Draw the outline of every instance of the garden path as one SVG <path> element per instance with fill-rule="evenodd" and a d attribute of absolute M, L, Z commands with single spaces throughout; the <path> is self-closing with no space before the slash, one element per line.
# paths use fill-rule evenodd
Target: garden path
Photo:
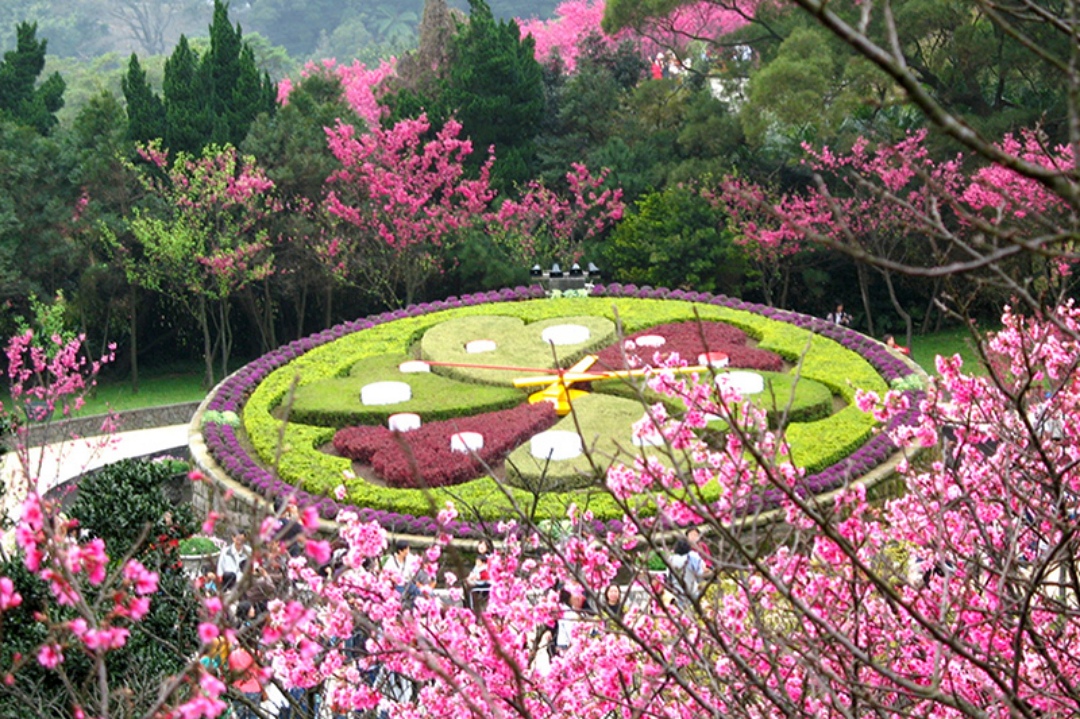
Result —
<path fill-rule="evenodd" d="M 29 464 L 36 479 L 37 491 L 42 494 L 89 471 L 123 459 L 152 455 L 183 448 L 185 453 L 188 440 L 188 423 L 117 433 L 109 436 L 70 439 L 29 450 Z M 13 523 L 18 517 L 18 511 L 27 491 L 26 474 L 15 451 L 9 451 L 0 458 L 0 488 L 3 492 L 0 502 L 1 514 Z"/>

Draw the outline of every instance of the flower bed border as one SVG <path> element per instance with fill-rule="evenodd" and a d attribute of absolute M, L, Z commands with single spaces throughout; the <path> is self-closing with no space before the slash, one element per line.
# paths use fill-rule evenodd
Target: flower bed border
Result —
<path fill-rule="evenodd" d="M 313 495 L 280 479 L 245 452 L 232 425 L 208 423 L 201 428 L 193 426 L 191 435 L 200 436 L 210 454 L 228 475 L 266 499 L 293 495 L 301 505 L 316 507 L 323 518 L 333 520 L 342 509 L 357 511 L 362 521 L 377 521 L 391 532 L 430 534 L 443 530 L 461 538 L 498 534 L 500 522 L 456 522 L 440 527 L 434 517 L 417 517 L 339 503 L 328 497 Z M 315 348 L 355 332 L 388 322 L 461 307 L 495 303 L 543 299 L 546 295 L 541 287 L 535 285 L 455 297 L 346 322 L 281 347 L 246 365 L 217 385 L 202 407 L 209 411 L 240 413 L 248 396 L 270 373 Z M 757 314 L 768 319 L 784 322 L 833 340 L 866 360 L 888 384 L 917 372 L 911 366 L 889 352 L 881 343 L 847 328 L 807 315 L 709 293 L 615 284 L 594 286 L 590 296 L 680 300 L 714 305 Z M 897 450 L 886 432 L 878 432 L 848 457 L 805 479 L 808 490 L 816 494 L 831 491 L 851 477 L 864 475 L 890 459 Z M 888 429 L 917 423 L 922 390 L 906 390 L 911 408 L 891 420 Z M 760 505 L 747 509 L 755 511 L 775 505 L 779 498 L 778 490 L 764 490 Z M 622 520 L 595 521 L 593 529 L 598 533 L 621 530 Z M 192 422 L 201 421 L 201 411 Z"/>

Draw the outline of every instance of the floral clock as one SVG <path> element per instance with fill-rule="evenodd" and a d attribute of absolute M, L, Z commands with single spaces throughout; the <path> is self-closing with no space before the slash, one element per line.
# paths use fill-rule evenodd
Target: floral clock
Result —
<path fill-rule="evenodd" d="M 331 519 L 346 505 L 393 531 L 430 535 L 438 529 L 433 515 L 449 501 L 457 505 L 460 519 L 445 529 L 461 537 L 491 531 L 523 505 L 538 519 L 563 517 L 571 503 L 590 510 L 599 528 L 617 528 L 622 513 L 601 486 L 606 465 L 649 455 L 671 462 L 660 434 L 649 425 L 643 404 L 665 399 L 646 391 L 640 378 L 653 367 L 681 360 L 679 372 L 733 387 L 768 413 L 771 423 L 784 422 L 793 462 L 804 469 L 807 489 L 820 493 L 874 468 L 895 450 L 871 416 L 853 406 L 856 390 L 882 391 L 898 383 L 911 384 L 912 368 L 871 339 L 817 319 L 713 295 L 613 285 L 594 289 L 591 297 L 547 299 L 538 287 L 491 292 L 422 305 L 338 326 L 270 353 L 230 376 L 204 403 L 202 431 L 208 450 L 224 472 L 268 498 L 293 493 Z M 913 411 L 893 422 L 915 422 Z"/>

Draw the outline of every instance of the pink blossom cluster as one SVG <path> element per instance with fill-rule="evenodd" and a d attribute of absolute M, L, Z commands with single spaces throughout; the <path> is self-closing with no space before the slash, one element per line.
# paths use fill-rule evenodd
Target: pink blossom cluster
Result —
<path fill-rule="evenodd" d="M 602 188 L 610 172 L 606 169 L 594 177 L 585 164 L 572 163 L 572 169 L 566 175 L 570 196 L 562 197 L 539 181 L 530 181 L 519 201 L 508 197 L 500 206 L 496 215 L 497 224 L 514 234 L 518 253 L 526 260 L 540 256 L 547 256 L 580 259 L 582 243 L 604 232 L 621 219 L 625 210 L 621 189 Z"/>
<path fill-rule="evenodd" d="M 1000 214 L 994 220 L 999 223 L 1003 216 L 1022 220 L 1031 213 L 1060 213 L 1068 210 L 1061 197 L 1033 178 L 1022 175 L 1014 170 L 995 163 L 978 170 L 961 197 L 976 210 L 991 208 Z M 998 146 L 1002 152 L 1037 167 L 1047 169 L 1064 176 L 1075 170 L 1075 162 L 1071 146 L 1065 145 L 1048 148 L 1038 132 L 1024 128 L 1018 138 L 1011 133 L 1006 135 Z"/>
<path fill-rule="evenodd" d="M 557 536 L 527 524 L 506 528 L 505 541 L 487 558 L 488 596 L 483 610 L 463 606 L 462 559 L 445 533 L 421 553 L 418 568 L 439 580 L 440 593 L 421 589 L 409 596 L 377 562 L 389 543 L 384 529 L 349 512 L 341 513 L 337 556 L 323 572 L 326 546 L 287 563 L 294 594 L 272 601 L 260 627 L 259 683 L 279 682 L 283 689 L 321 687 L 330 712 L 378 710 L 397 717 L 524 716 L 549 718 L 627 716 L 767 718 L 793 716 L 1072 717 L 1079 707 L 1073 688 L 1080 679 L 1078 595 L 1075 579 L 1076 518 L 1080 508 L 1080 344 L 1080 310 L 1068 303 L 1037 319 L 1007 310 L 986 348 L 1003 359 L 988 375 L 967 374 L 959 357 L 944 358 L 921 406 L 922 426 L 898 432 L 894 440 L 913 453 L 899 471 L 906 491 L 873 502 L 865 483 L 851 482 L 828 496 L 808 497 L 786 455 L 785 443 L 734 391 L 660 370 L 649 381 L 653 390 L 679 398 L 689 410 L 682 415 L 654 407 L 640 431 L 658 431 L 689 463 L 641 461 L 608 471 L 608 498 L 627 509 L 622 528 L 599 537 L 579 530 L 590 521 L 589 511 L 568 507 L 568 532 Z M 32 495 L 19 523 L 19 543 L 29 567 L 58 574 L 53 601 L 75 600 L 82 622 L 53 626 L 34 657 L 39 664 L 59 669 L 73 650 L 104 653 L 123 642 L 127 618 L 116 616 L 114 604 L 88 601 L 106 548 L 73 540 L 51 510 Z M 698 522 L 716 536 L 714 568 L 700 595 L 689 593 L 662 529 L 684 522 Z M 173 717 L 217 716 L 222 710 L 222 681 L 193 666 L 182 691 L 165 691 L 161 715 Z M 206 653 L 218 638 L 237 639 L 219 596 L 204 599 Z M 128 596 L 149 597 L 156 582 L 143 567 L 128 562 L 115 575 Z M 883 420 L 904 410 L 908 395 L 896 392 L 856 400 Z M 743 512 L 764 490 L 778 494 L 781 522 Z M 709 413 L 726 418 L 731 430 L 718 442 L 704 443 L 696 435 Z M 569 615 L 560 592 L 595 600 L 594 616 Z M 11 581 L 0 576 L 0 612 L 17 611 L 21 599 Z M 612 583 L 635 598 L 617 612 L 598 604 Z M 667 579 L 640 575 L 643 553 L 659 551 Z M 371 677 L 392 675 L 411 689 L 401 694 L 386 691 Z M 255 552 L 269 551 L 276 519 L 265 522 Z M 639 511 L 640 493 L 650 491 L 658 516 Z M 312 518 L 302 520 L 306 540 L 319 543 Z M 560 630 L 567 640 L 556 652 L 547 650 Z M 455 512 L 443 510 L 439 522 L 452 523 Z"/>
<path fill-rule="evenodd" d="M 557 54 L 569 74 L 575 69 L 582 41 L 591 35 L 599 36 L 609 48 L 623 41 L 634 41 L 645 54 L 651 54 L 659 48 L 675 48 L 684 49 L 691 40 L 701 38 L 715 39 L 745 25 L 753 14 L 758 0 L 732 3 L 694 2 L 675 4 L 666 15 L 644 19 L 636 30 L 626 29 L 611 37 L 602 32 L 601 23 L 605 10 L 605 0 L 566 0 L 555 8 L 554 16 L 548 21 L 535 18 L 519 21 L 522 38 L 531 35 L 535 41 L 535 56 L 540 63 L 547 62 L 553 54 Z"/>
<path fill-rule="evenodd" d="M 380 61 L 379 67 L 369 68 L 364 64 L 355 59 L 350 65 L 338 64 L 336 59 L 325 59 L 318 63 L 309 60 L 301 72 L 302 78 L 321 73 L 335 75 L 341 80 L 342 86 L 343 100 L 366 122 L 369 128 L 378 127 L 387 110 L 378 103 L 385 90 L 384 81 L 395 74 L 396 61 L 392 58 Z M 287 104 L 289 95 L 294 87 L 292 81 L 286 77 L 278 85 L 278 102 L 283 105 Z"/>
<path fill-rule="evenodd" d="M 484 213 L 494 194 L 487 184 L 493 157 L 482 167 L 479 179 L 467 179 L 461 161 L 473 152 L 471 141 L 460 138 L 461 124 L 450 119 L 431 141 L 421 139 L 430 128 L 426 115 L 414 120 L 404 120 L 387 129 L 375 128 L 359 136 L 354 127 L 342 123 L 327 132 L 329 147 L 343 167 L 328 178 L 327 211 L 351 226 L 364 237 L 400 250 L 417 246 L 438 246 L 446 236 L 472 222 L 474 217 Z"/>

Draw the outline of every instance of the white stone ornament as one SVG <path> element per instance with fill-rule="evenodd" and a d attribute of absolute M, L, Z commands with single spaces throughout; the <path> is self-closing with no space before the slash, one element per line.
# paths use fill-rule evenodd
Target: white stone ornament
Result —
<path fill-rule="evenodd" d="M 581 437 L 573 432 L 558 430 L 548 430 L 532 437 L 530 441 L 530 452 L 533 457 L 545 461 L 549 459 L 556 461 L 571 459 L 580 456 L 583 452 Z"/>
<path fill-rule="evenodd" d="M 453 452 L 468 453 L 481 450 L 484 445 L 484 440 L 482 434 L 475 432 L 462 432 L 451 435 L 450 442 L 450 447 Z"/>
<path fill-rule="evenodd" d="M 400 413 L 391 415 L 388 419 L 388 426 L 391 431 L 406 432 L 415 430 L 421 428 L 421 419 L 419 415 L 412 413 Z"/>
<path fill-rule="evenodd" d="M 568 324 L 556 325 L 545 328 L 542 332 L 541 337 L 544 343 L 560 346 L 580 344 L 586 342 L 590 337 L 590 332 L 588 328 L 582 325 Z"/>
<path fill-rule="evenodd" d="M 401 373 L 431 373 L 431 367 L 427 362 L 416 360 L 410 360 L 400 364 L 398 368 Z"/>
<path fill-rule="evenodd" d="M 395 404 L 411 400 L 411 387 L 405 382 L 385 381 L 365 385 L 361 390 L 361 403 L 366 406 L 374 406 Z"/>
<path fill-rule="evenodd" d="M 727 367 L 729 363 L 729 357 L 726 353 L 720 352 L 708 352 L 699 354 L 697 359 L 698 365 L 719 368 Z"/>
<path fill-rule="evenodd" d="M 471 354 L 476 354 L 480 353 L 493 352 L 497 349 L 497 345 L 493 340 L 483 339 L 469 341 L 465 346 L 466 353 Z"/>
<path fill-rule="evenodd" d="M 635 341 L 637 345 L 650 348 L 657 348 L 666 344 L 666 340 L 663 336 L 655 335 L 644 335 L 638 337 Z"/>
<path fill-rule="evenodd" d="M 763 376 L 754 372 L 746 371 L 733 371 L 718 375 L 715 380 L 718 387 L 723 388 L 727 387 L 744 397 L 762 392 L 765 386 Z"/>

